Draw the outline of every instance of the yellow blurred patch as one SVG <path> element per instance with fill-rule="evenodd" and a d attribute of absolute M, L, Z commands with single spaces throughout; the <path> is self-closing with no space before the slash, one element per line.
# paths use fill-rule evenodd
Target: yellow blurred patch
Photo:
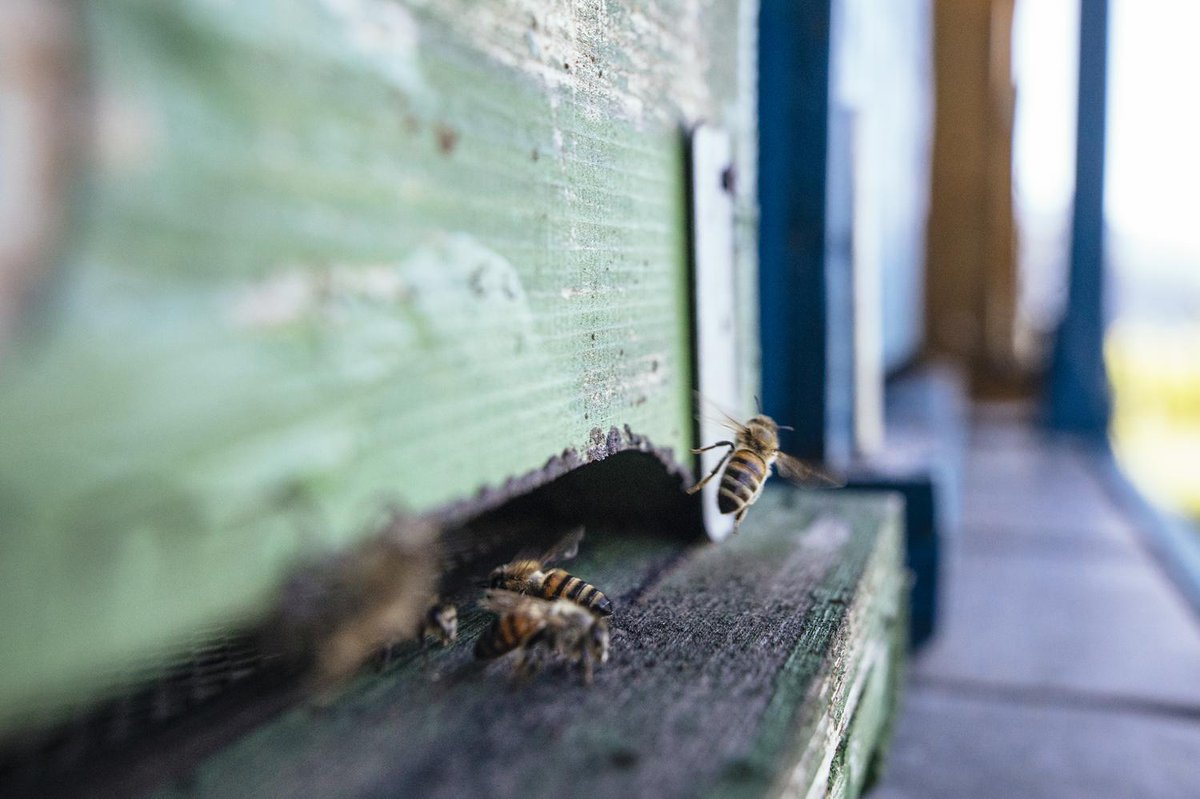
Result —
<path fill-rule="evenodd" d="M 1113 325 L 1106 339 L 1106 361 L 1113 386 L 1114 408 L 1112 435 L 1119 462 L 1137 485 L 1151 497 L 1194 517 L 1200 517 L 1200 323 L 1151 324 L 1126 322 Z"/>

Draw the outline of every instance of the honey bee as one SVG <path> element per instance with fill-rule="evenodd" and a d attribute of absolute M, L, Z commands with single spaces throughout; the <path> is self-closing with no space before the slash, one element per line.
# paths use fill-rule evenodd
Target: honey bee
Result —
<path fill-rule="evenodd" d="M 430 598 L 435 597 L 439 566 L 438 527 L 422 518 L 397 518 L 383 533 L 367 540 L 347 552 L 313 563 L 294 574 L 282 588 L 277 614 L 268 632 L 285 654 L 306 661 L 311 670 L 310 684 L 320 694 L 326 694 L 355 673 L 372 655 L 395 643 L 412 639 L 424 632 L 427 619 L 431 619 L 454 640 L 456 614 L 429 608 Z"/>
<path fill-rule="evenodd" d="M 487 592 L 481 606 L 498 614 L 498 618 L 477 640 L 474 652 L 477 659 L 494 659 L 519 650 L 521 655 L 517 673 L 529 674 L 538 668 L 541 654 L 547 652 L 580 666 L 583 684 L 591 685 L 594 662 L 604 663 L 608 661 L 609 629 L 607 620 L 576 603 L 565 599 L 549 600 L 505 590 L 492 589 Z"/>
<path fill-rule="evenodd" d="M 779 450 L 779 425 L 769 416 L 760 414 L 750 418 L 744 425 L 728 418 L 729 426 L 735 433 L 735 441 L 723 440 L 708 446 L 691 450 L 695 455 L 722 446 L 729 448 L 713 470 L 688 490 L 687 494 L 693 494 L 700 490 L 724 468 L 718 491 L 718 509 L 723 514 L 734 513 L 734 533 L 750 508 L 759 497 L 773 465 L 782 476 L 800 485 L 840 487 L 843 483 L 798 459 Z"/>
<path fill-rule="evenodd" d="M 546 565 L 552 562 L 574 558 L 583 535 L 583 528 L 579 527 L 540 557 L 532 557 L 521 553 L 512 561 L 493 570 L 490 575 L 488 583 L 491 588 L 512 591 L 550 600 L 561 598 L 569 600 L 602 615 L 610 615 L 613 611 L 612 602 L 594 586 L 560 568 L 546 569 Z"/>
<path fill-rule="evenodd" d="M 418 636 L 423 646 L 428 636 L 432 636 L 441 646 L 446 647 L 454 643 L 457 637 L 457 610 L 454 604 L 434 598 L 421 621 Z"/>

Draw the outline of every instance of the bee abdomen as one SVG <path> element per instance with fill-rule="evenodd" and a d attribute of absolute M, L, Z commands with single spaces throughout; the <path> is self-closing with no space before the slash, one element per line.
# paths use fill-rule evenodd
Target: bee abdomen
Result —
<path fill-rule="evenodd" d="M 499 656 L 514 648 L 514 646 L 507 646 L 501 632 L 501 619 L 496 619 L 477 640 L 474 649 L 476 659 L 491 659 Z"/>
<path fill-rule="evenodd" d="M 594 596 L 589 599 L 587 603 L 587 607 L 604 616 L 612 615 L 613 610 L 613 606 L 609 598 L 596 589 Z"/>
<path fill-rule="evenodd" d="M 514 614 L 505 614 L 497 619 L 477 640 L 474 651 L 477 659 L 490 659 L 499 657 L 517 648 L 536 631 L 536 623 Z"/>
<path fill-rule="evenodd" d="M 748 450 L 738 450 L 730 459 L 722 475 L 718 492 L 718 508 L 721 513 L 730 513 L 740 510 L 753 500 L 766 475 L 766 464 L 759 456 Z"/>
<path fill-rule="evenodd" d="M 603 615 L 612 614 L 612 602 L 594 586 L 562 569 L 553 569 L 547 573 L 542 584 L 542 596 L 548 599 L 565 598 Z"/>

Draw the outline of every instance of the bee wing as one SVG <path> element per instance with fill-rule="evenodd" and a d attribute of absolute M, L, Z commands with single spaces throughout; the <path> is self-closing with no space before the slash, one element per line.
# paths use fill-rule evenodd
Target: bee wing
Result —
<path fill-rule="evenodd" d="M 514 563 L 522 561 L 536 561 L 544 566 L 550 563 L 568 560 L 576 556 L 579 544 L 584 536 L 585 528 L 581 525 L 573 529 L 549 548 L 543 551 L 535 546 L 526 546 L 521 548 L 509 559 L 508 563 Z"/>
<path fill-rule="evenodd" d="M 500 589 L 491 589 L 486 592 L 484 598 L 479 602 L 480 606 L 499 615 L 511 613 L 540 613 L 549 603 L 545 600 L 516 592 Z"/>
<path fill-rule="evenodd" d="M 697 417 L 706 416 L 713 421 L 735 433 L 742 431 L 746 427 L 715 402 L 703 396 L 700 391 L 694 392 L 697 402 L 697 407 L 701 412 L 697 413 Z M 703 413 L 706 406 L 708 413 Z"/>
<path fill-rule="evenodd" d="M 810 487 L 819 486 L 838 488 L 845 486 L 845 481 L 829 474 L 816 467 L 788 454 L 779 452 L 775 462 L 776 469 L 781 476 L 798 485 Z"/>
<path fill-rule="evenodd" d="M 585 528 L 581 525 L 574 528 L 538 558 L 543 565 L 572 559 L 577 555 L 579 545 L 584 535 Z"/>

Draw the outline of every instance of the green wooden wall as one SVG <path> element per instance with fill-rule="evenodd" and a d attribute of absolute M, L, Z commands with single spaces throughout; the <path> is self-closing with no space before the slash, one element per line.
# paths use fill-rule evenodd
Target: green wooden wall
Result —
<path fill-rule="evenodd" d="M 702 119 L 727 125 L 738 141 L 742 290 L 751 291 L 753 270 L 753 41 L 753 0 L 649 0 L 563 4 L 546 0 L 91 0 L 70 21 L 87 103 L 62 123 L 79 126 L 85 144 L 71 181 L 69 231 L 0 359 L 0 730 L 55 714 L 152 673 L 205 635 L 258 618 L 287 567 L 302 553 L 342 545 L 373 531 L 388 506 L 430 511 L 480 496 L 498 502 L 509 478 L 532 474 L 565 449 L 586 455 L 613 427 L 632 430 L 684 463 L 691 427 L 684 130 Z"/>

